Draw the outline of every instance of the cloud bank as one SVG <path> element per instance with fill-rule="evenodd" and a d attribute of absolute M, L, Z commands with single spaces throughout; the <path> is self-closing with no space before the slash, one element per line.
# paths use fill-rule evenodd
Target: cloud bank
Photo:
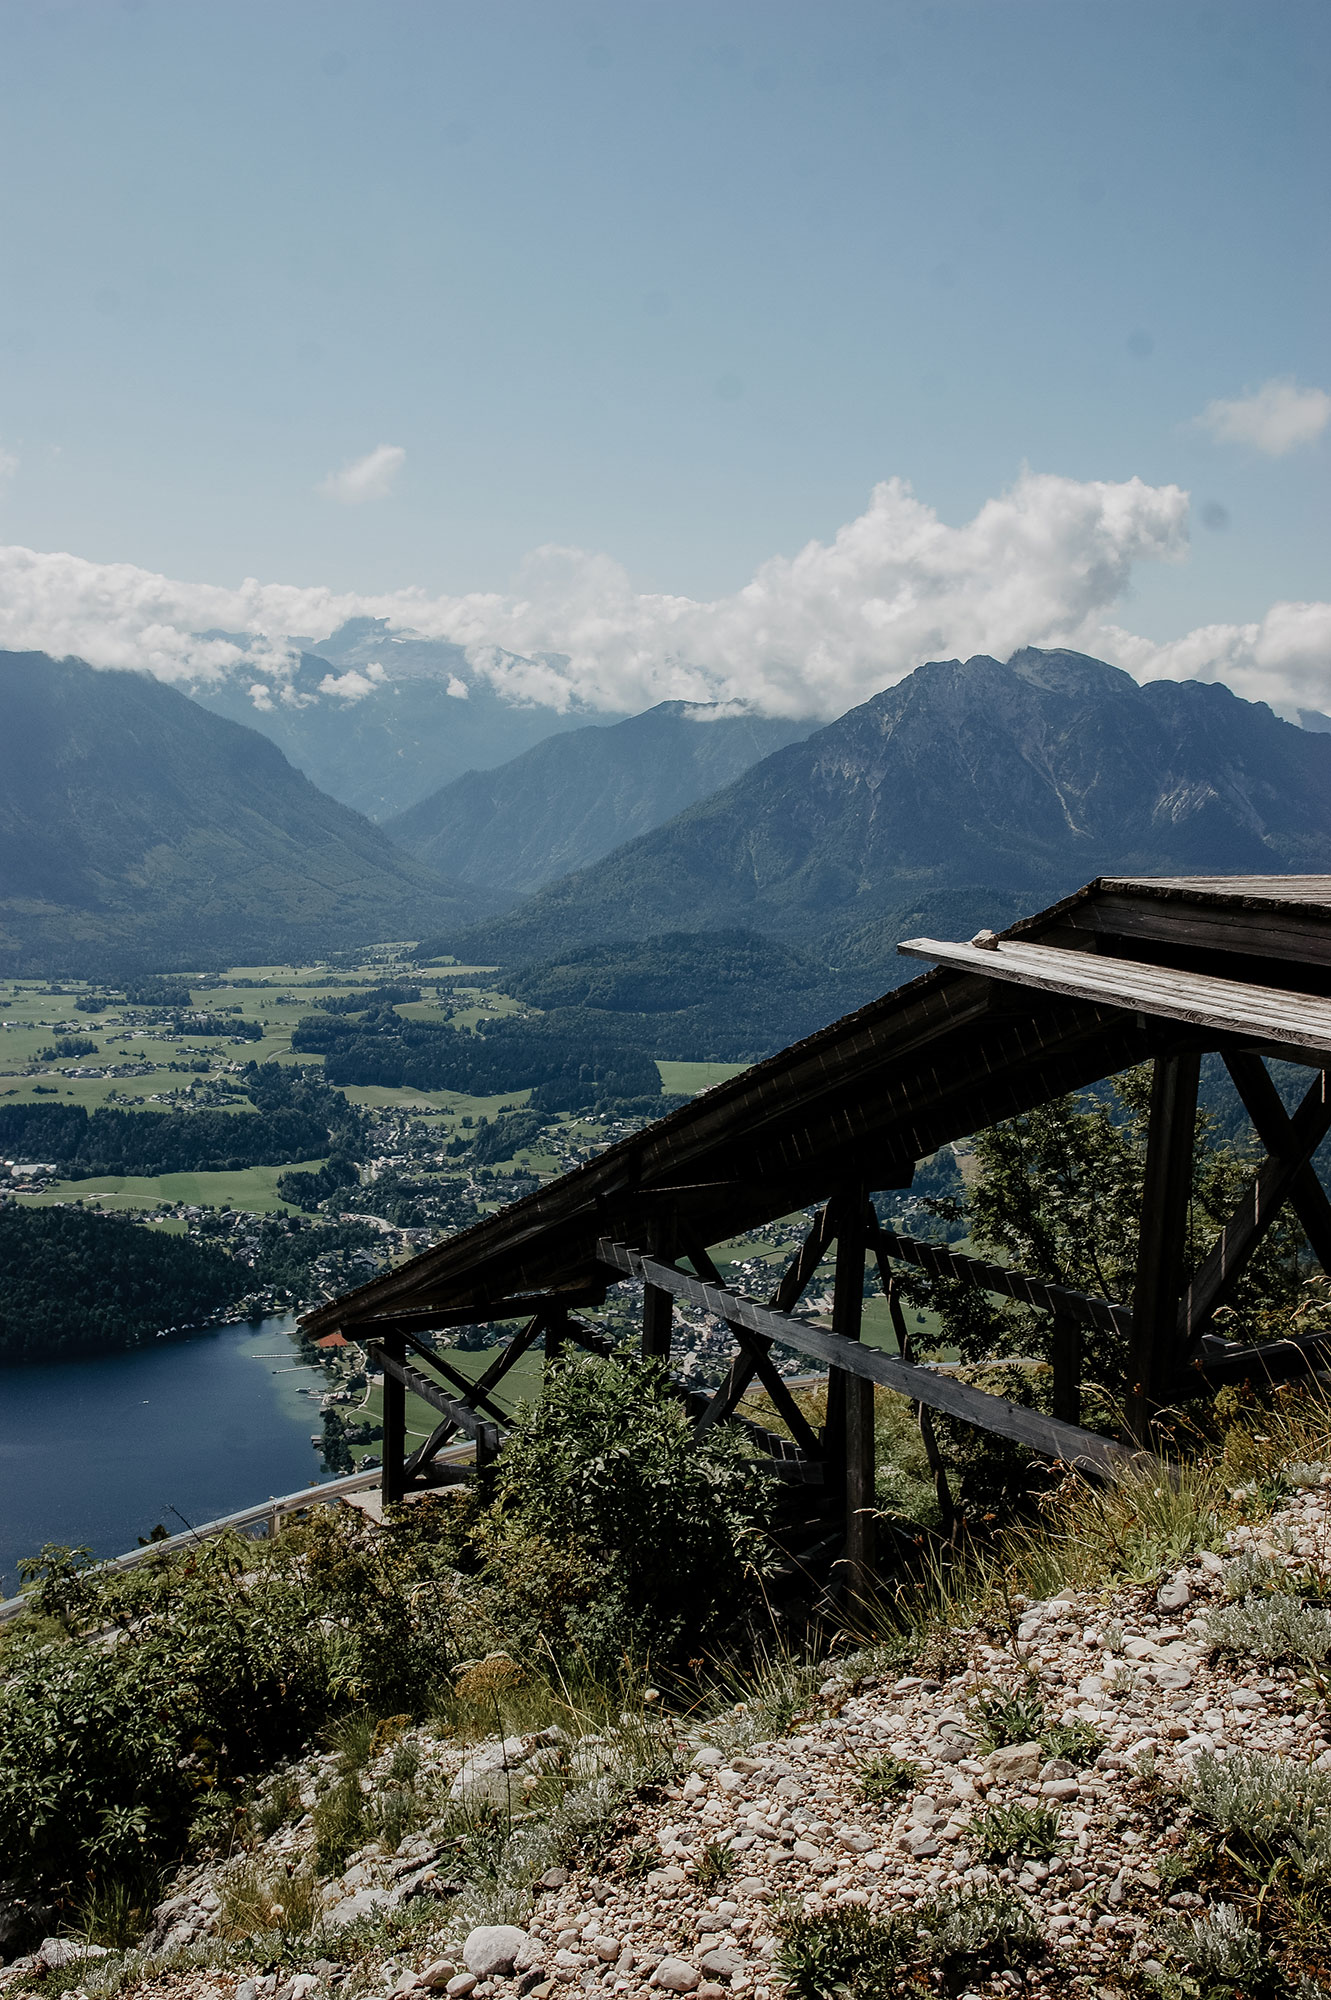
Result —
<path fill-rule="evenodd" d="M 405 448 L 381 444 L 363 457 L 349 463 L 335 473 L 331 473 L 321 482 L 318 491 L 348 506 L 387 497 L 405 461 Z"/>
<path fill-rule="evenodd" d="M 101 667 L 138 667 L 189 686 L 241 672 L 260 708 L 282 698 L 295 656 L 290 634 L 317 645 L 353 616 L 383 619 L 391 632 L 447 641 L 464 650 L 469 674 L 515 701 L 625 713 L 665 700 L 741 702 L 768 714 L 831 717 L 898 680 L 924 660 L 985 652 L 1003 658 L 1022 645 L 1067 645 L 1120 663 L 1139 678 L 1215 678 L 1286 709 L 1331 706 L 1331 605 L 1276 604 L 1257 625 L 1204 627 L 1168 645 L 1155 645 L 1112 621 L 1139 563 L 1184 560 L 1188 544 L 1188 496 L 1176 486 L 1072 480 L 1028 471 L 959 527 L 945 523 L 899 479 L 876 486 L 866 510 L 831 539 L 767 561 L 740 591 L 709 601 L 635 591 L 625 570 L 606 555 L 565 548 L 541 548 L 527 559 L 512 592 L 433 596 L 418 590 L 376 595 L 246 581 L 234 587 L 174 580 L 136 568 L 13 547 L 0 549 L 0 646 L 77 655 Z M 327 698 L 365 699 L 378 677 L 350 670 L 326 678 Z M 439 661 L 449 694 L 466 693 L 455 653 Z"/>
<path fill-rule="evenodd" d="M 1221 442 L 1244 444 L 1274 458 L 1316 440 L 1331 420 L 1331 395 L 1317 388 L 1300 388 L 1291 378 L 1269 380 L 1256 391 L 1238 399 L 1212 401 L 1196 421 Z"/>

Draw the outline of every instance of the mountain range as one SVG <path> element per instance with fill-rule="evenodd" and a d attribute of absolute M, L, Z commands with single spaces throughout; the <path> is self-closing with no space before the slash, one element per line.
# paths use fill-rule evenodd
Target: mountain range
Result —
<path fill-rule="evenodd" d="M 769 755 L 718 792 L 589 866 L 552 884 L 498 919 L 439 937 L 439 947 L 506 965 L 555 959 L 609 940 L 679 930 L 743 929 L 798 943 L 840 967 L 873 967 L 884 983 L 910 972 L 892 957 L 896 938 L 918 929 L 952 936 L 1003 923 L 1101 873 L 1331 872 L 1331 739 L 1277 719 L 1265 704 L 1245 702 L 1219 684 L 1161 682 L 1140 686 L 1124 672 L 1071 651 L 1025 649 L 1005 664 L 986 656 L 928 664 L 826 727 Z"/>
<path fill-rule="evenodd" d="M 385 621 L 357 617 L 323 642 L 305 641 L 295 668 L 280 684 L 264 681 L 245 663 L 219 680 L 201 681 L 189 691 L 201 705 L 265 735 L 320 788 L 373 819 L 385 820 L 467 771 L 500 765 L 546 738 L 587 725 L 589 715 L 504 699 L 489 679 L 473 670 L 461 646 L 390 632 Z M 238 639 L 244 636 L 221 633 L 200 636 Z"/>
<path fill-rule="evenodd" d="M 673 700 L 617 723 L 587 727 L 550 737 L 492 771 L 470 771 L 384 823 L 385 831 L 419 860 L 479 886 L 525 894 L 593 862 L 722 787 L 775 750 L 809 735 L 813 722 L 766 718 Z"/>
<path fill-rule="evenodd" d="M 0 968 L 9 972 L 122 971 L 311 956 L 394 937 L 424 939 L 420 953 L 523 968 L 523 991 L 535 1006 L 591 1012 L 620 1034 L 630 1017 L 652 1017 L 674 1045 L 728 1033 L 748 1050 L 788 1021 L 797 1027 L 910 973 L 893 948 L 910 931 L 962 936 L 1040 906 L 1098 873 L 1331 872 L 1331 734 L 1289 724 L 1217 684 L 1136 682 L 1083 654 L 1026 649 L 1010 658 L 933 662 L 821 729 L 669 703 L 623 722 L 563 728 L 489 772 L 460 774 L 381 828 L 319 790 L 269 739 L 146 675 L 16 654 L 0 654 Z M 747 985 L 786 995 L 775 1014 L 750 997 L 735 1011 Z M 712 951 L 685 950 L 680 934 L 710 934 Z M 348 637 L 365 650 L 383 634 Z"/>
<path fill-rule="evenodd" d="M 117 971 L 297 958 L 474 920 L 496 909 L 502 899 L 450 884 L 398 848 L 371 822 L 318 790 L 264 736 L 214 714 L 146 673 L 100 670 L 38 654 L 0 653 L 0 966 L 7 974 Z"/>

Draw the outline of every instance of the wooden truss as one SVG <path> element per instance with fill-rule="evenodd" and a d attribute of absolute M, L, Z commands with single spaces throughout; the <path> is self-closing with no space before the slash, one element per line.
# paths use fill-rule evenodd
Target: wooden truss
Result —
<path fill-rule="evenodd" d="M 1291 1206 L 1322 1266 L 1331 1269 L 1331 1208 L 1311 1161 L 1331 1127 L 1331 878 L 1256 878 L 1237 882 L 1101 882 L 997 938 L 959 946 L 917 939 L 902 948 L 939 968 L 690 1104 L 546 1188 L 310 1315 L 304 1327 L 365 1341 L 384 1378 L 384 1498 L 394 1500 L 426 1480 L 445 1441 L 473 1438 L 478 1477 L 486 1478 L 505 1425 L 494 1393 L 517 1358 L 540 1340 L 548 1359 L 571 1345 L 608 1355 L 606 1340 L 579 1312 L 628 1279 L 643 1285 L 641 1352 L 669 1367 L 676 1299 L 720 1318 L 735 1342 L 725 1382 L 711 1395 L 675 1382 L 697 1425 L 742 1421 L 781 1477 L 819 1489 L 836 1514 L 844 1581 L 863 1590 L 872 1550 L 874 1388 L 888 1387 L 914 1403 L 945 1512 L 952 1504 L 932 1425 L 935 1414 L 973 1424 L 1096 1477 L 1110 1477 L 1151 1441 L 1161 1409 L 1245 1374 L 1279 1378 L 1321 1367 L 1324 1343 L 1313 1337 L 1239 1350 L 1212 1326 L 1280 1210 Z M 910 1185 L 915 1162 L 939 1146 L 1145 1059 L 1154 1065 L 1136 1279 L 1131 1303 L 1100 1299 L 887 1230 L 878 1223 L 870 1193 Z M 959 1282 L 1051 1315 L 1054 1414 L 1032 1411 L 914 1359 L 898 1290 L 902 1267 Z M 1209 1256 L 1188 1275 L 1186 1241 L 1200 1060 L 1209 1050 L 1221 1054 L 1266 1153 Z M 816 1210 L 806 1238 L 766 1301 L 725 1285 L 710 1246 L 802 1207 Z M 1112 1333 L 1128 1354 L 1124 1436 L 1110 1439 L 1081 1425 L 1081 1348 L 1087 1330 Z M 522 1319 L 524 1325 L 475 1384 L 422 1335 L 462 1323 Z M 779 1372 L 776 1349 L 828 1370 L 825 1422 L 815 1430 Z M 867 1346 L 860 1337 L 866 1265 L 872 1256 L 888 1300 L 898 1353 Z M 796 1310 L 827 1257 L 836 1259 L 830 1327 Z M 1316 1072 L 1290 1114 L 1266 1064 L 1291 1058 Z M 439 1415 L 433 1434 L 408 1457 L 403 1416 L 409 1390 Z M 739 1406 L 756 1383 L 789 1435 L 753 1424 Z"/>

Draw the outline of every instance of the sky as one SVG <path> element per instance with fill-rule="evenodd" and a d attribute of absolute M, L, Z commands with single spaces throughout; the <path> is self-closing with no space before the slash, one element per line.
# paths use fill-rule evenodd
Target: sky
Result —
<path fill-rule="evenodd" d="M 929 658 L 1070 642 L 1148 677 L 1200 674 L 1283 706 L 1331 706 L 1328 282 L 1331 13 L 1322 0 L 940 0 L 939 4 L 381 0 L 0 0 L 0 641 L 196 680 L 251 657 L 280 681 L 290 633 L 322 637 L 359 612 L 455 642 L 516 697 L 624 710 L 673 693 L 747 700 L 779 712 L 833 713 Z"/>

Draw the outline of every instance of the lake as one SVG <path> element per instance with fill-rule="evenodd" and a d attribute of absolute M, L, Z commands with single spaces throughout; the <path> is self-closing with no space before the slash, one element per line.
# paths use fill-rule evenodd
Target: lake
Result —
<path fill-rule="evenodd" d="M 303 1386 L 322 1392 L 328 1378 L 299 1362 L 289 1335 L 295 1320 L 287 1316 L 213 1328 L 187 1340 L 156 1342 L 146 1350 L 51 1364 L 0 1368 L 0 1597 L 18 1588 L 17 1561 L 49 1542 L 88 1546 L 100 1557 L 122 1554 L 160 1522 L 171 1534 L 324 1478 L 323 1462 L 309 1440 L 321 1428 L 317 1396 L 298 1393 Z"/>

